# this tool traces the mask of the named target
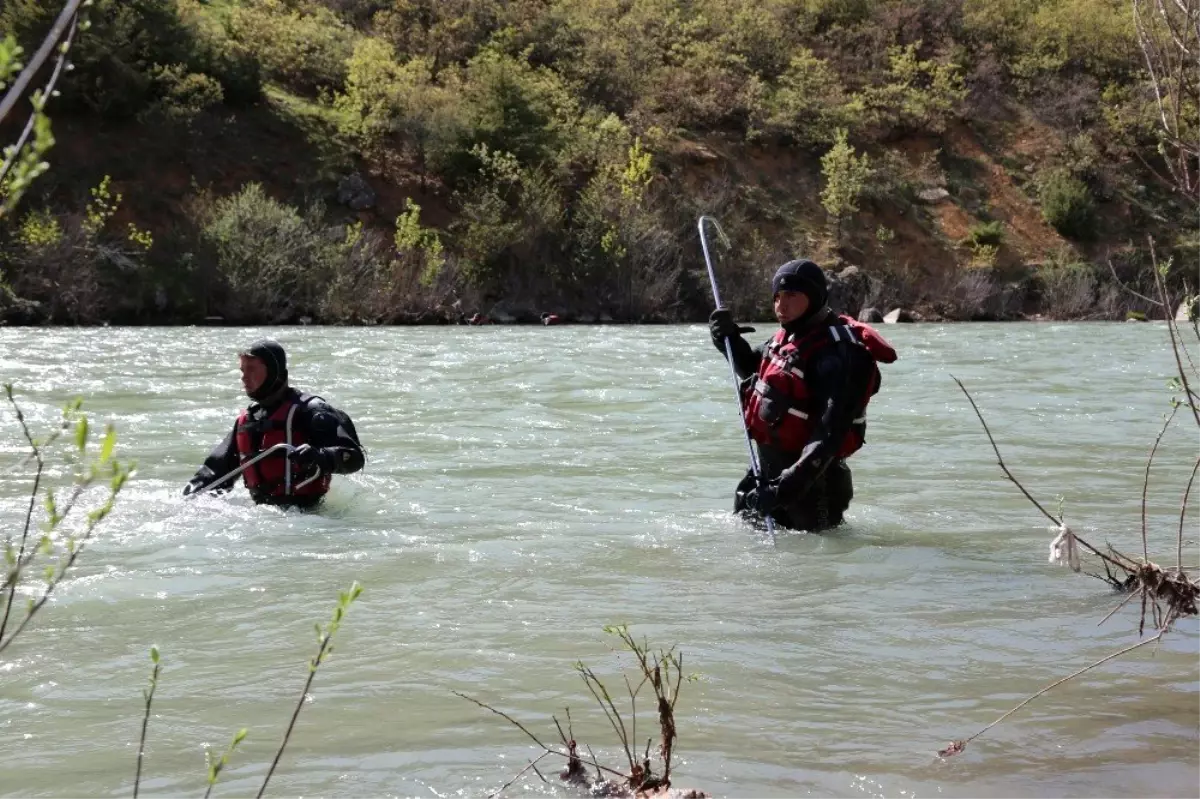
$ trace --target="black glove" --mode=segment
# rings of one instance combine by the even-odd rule
[[[777,483],[765,483],[752,490],[746,497],[747,506],[763,516],[771,516],[779,504],[778,487]]]
[[[724,339],[739,336],[744,333],[754,332],[756,328],[739,326],[733,319],[732,314],[727,308],[717,308],[710,316],[710,334],[715,347],[724,351]]]
[[[293,450],[289,456],[291,461],[300,466],[305,472],[314,471],[318,468],[325,474],[333,472],[333,456],[326,448],[315,448],[306,443]]]
[[[198,477],[186,484],[183,489],[183,496],[189,496],[209,486],[215,477],[203,478]],[[230,489],[226,488],[214,488],[210,493],[217,495],[225,493]]]

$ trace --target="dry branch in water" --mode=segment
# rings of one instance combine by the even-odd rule
[[[966,745],[1050,690],[1096,667],[1148,644],[1159,641],[1178,618],[1198,615],[1197,602],[1200,597],[1200,583],[1188,576],[1182,567],[1183,530],[1188,498],[1200,461],[1193,470],[1184,493],[1177,539],[1177,566],[1163,568],[1149,559],[1146,506],[1151,464],[1162,438],[1182,403],[1173,400],[1173,410],[1156,438],[1147,462],[1142,495],[1142,525],[1143,559],[1136,560],[1107,545],[1107,552],[1102,552],[1079,536],[1040,504],[1007,467],[980,409],[962,382],[955,377],[955,381],[966,396],[985,431],[1003,473],[1042,514],[1057,526],[1058,534],[1051,546],[1050,562],[1067,564],[1075,571],[1081,571],[1076,547],[1081,546],[1099,558],[1104,566],[1105,576],[1092,575],[1129,594],[1101,620],[1101,624],[1134,599],[1141,599],[1141,611],[1138,628],[1139,637],[1144,635],[1148,615],[1155,635],[1107,656],[1041,689],[968,738],[956,740],[938,752],[939,757],[951,757],[965,750]],[[1187,401],[1195,414],[1196,408],[1179,351],[1173,321],[1167,318],[1180,379]],[[1159,287],[1166,308],[1165,290],[1159,278]],[[1195,416],[1200,427],[1200,415]]]
[[[552,717],[563,746],[559,748],[548,745],[512,716],[481,701],[456,691],[456,695],[500,716],[516,727],[542,749],[542,753],[488,798],[493,798],[512,785],[523,774],[548,755],[563,757],[567,765],[559,775],[561,780],[586,789],[594,796],[676,799],[706,799],[707,794],[694,790],[679,790],[671,787],[671,767],[677,733],[674,715],[675,707],[685,677],[682,671],[682,657],[674,648],[652,652],[646,643],[636,641],[624,625],[605,627],[606,632],[618,637],[623,649],[632,653],[636,661],[638,673],[633,682],[626,674],[624,679],[630,702],[628,719],[623,715],[603,681],[581,661],[576,668],[615,732],[627,761],[625,771],[600,764],[589,748],[590,764],[596,769],[594,780],[586,767],[573,733],[569,708],[567,712],[568,729],[565,733],[557,717]],[[662,767],[660,775],[654,771],[655,759],[651,755],[652,739],[647,739],[645,750],[639,757],[637,731],[637,698],[648,684],[652,688],[661,741],[655,753]]]

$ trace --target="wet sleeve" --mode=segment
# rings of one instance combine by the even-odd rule
[[[348,474],[361,470],[365,463],[365,453],[358,441],[352,420],[347,414],[327,404],[313,403],[309,405],[308,426],[308,433],[311,445],[320,449],[320,463],[324,471],[340,474]]]
[[[184,489],[185,496],[195,490],[206,486],[215,479],[237,468],[239,461],[235,443],[236,427],[236,422],[233,429],[214,448],[197,471],[192,479]],[[235,485],[238,477],[234,477],[225,481],[213,490],[220,492],[231,490]]]
[[[837,456],[841,443],[850,429],[862,399],[868,390],[874,371],[874,362],[862,346],[841,343],[824,351],[806,371],[806,379],[812,391],[813,406],[817,414],[814,422],[812,436],[796,464],[784,471],[780,478],[779,493],[791,497],[801,497]]]

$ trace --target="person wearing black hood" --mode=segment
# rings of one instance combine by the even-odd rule
[[[278,342],[262,339],[239,353],[243,388],[253,402],[238,418],[233,429],[213,450],[184,490],[185,496],[207,486],[278,443],[292,445],[262,459],[242,472],[243,481],[256,503],[308,509],[318,505],[330,487],[332,475],[353,473],[363,468],[365,456],[351,418],[319,397],[300,392],[289,386],[286,353]],[[217,492],[228,491],[235,485],[236,476],[212,488]]]
[[[881,380],[878,364],[896,361],[896,352],[874,329],[847,316],[834,314],[828,306],[825,272],[814,262],[802,259],[783,264],[773,277],[774,312],[782,328],[762,346],[752,347],[741,335],[755,330],[735,324],[730,310],[719,308],[710,315],[710,333],[714,345],[724,354],[726,339],[730,342],[734,369],[742,383],[742,405],[745,422],[759,453],[761,480],[750,470],[735,491],[735,511],[754,517],[771,516],[780,526],[817,532],[840,524],[853,496],[852,476],[845,460],[865,442],[865,407],[879,389]]]

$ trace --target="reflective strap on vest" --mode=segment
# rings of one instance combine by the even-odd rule
[[[787,413],[802,419],[808,419],[809,415],[801,411],[793,405],[790,398],[761,379],[757,379],[754,385],[754,391],[761,396],[770,401],[781,403],[786,407]]]
[[[846,341],[853,343],[862,343],[860,338],[850,326],[846,325],[838,325],[834,326],[830,326],[829,330],[834,341],[839,342],[844,337]]]
[[[787,371],[799,379],[803,379],[804,375],[803,371],[792,365],[790,361],[784,358],[772,355],[771,362],[778,368],[783,371]]]
[[[285,440],[289,447],[293,447],[293,417],[300,403],[295,401],[289,409],[286,419],[285,432]],[[284,474],[285,492],[285,496],[290,496],[292,493],[292,477],[290,459],[290,449],[285,454]]]

